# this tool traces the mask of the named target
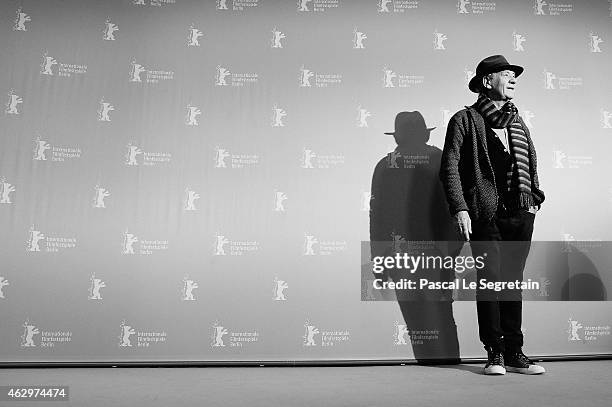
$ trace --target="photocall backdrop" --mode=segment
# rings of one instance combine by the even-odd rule
[[[612,145],[612,4],[608,1],[551,1],[358,0],[221,0],[25,1],[1,1],[0,6],[0,163],[0,361],[201,361],[411,359],[411,344],[399,335],[404,324],[397,303],[360,301],[361,242],[369,239],[368,215],[372,172],[376,163],[396,146],[390,135],[397,112],[419,110],[432,130],[429,144],[442,149],[448,118],[477,97],[466,88],[479,60],[499,52],[526,69],[518,81],[515,102],[530,129],[538,153],[540,181],[547,198],[536,218],[533,240],[589,242],[612,240],[612,191],[610,149]],[[611,353],[610,302],[525,302],[526,349],[530,354],[554,355]],[[462,357],[481,357],[474,302],[454,303]]]

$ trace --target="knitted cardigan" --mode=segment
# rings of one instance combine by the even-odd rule
[[[499,199],[493,170],[487,148],[485,120],[472,105],[465,108],[454,114],[449,121],[442,155],[439,176],[445,192],[450,214],[454,216],[459,211],[467,210],[472,220],[477,221],[489,221],[496,212]],[[527,127],[520,116],[516,116],[523,126],[529,144],[530,170],[532,185],[532,193],[535,205],[540,206],[546,197],[539,187],[536,153]]]

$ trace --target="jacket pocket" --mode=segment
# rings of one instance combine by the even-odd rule
[[[477,187],[473,186],[464,194],[464,198],[469,211],[472,217],[476,214],[474,213],[478,211],[478,194]]]
[[[466,203],[468,203],[474,199],[476,195],[476,186],[472,186],[464,193],[464,197],[466,201]]]

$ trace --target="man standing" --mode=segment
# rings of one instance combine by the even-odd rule
[[[523,271],[530,246],[535,216],[545,198],[538,184],[536,154],[529,131],[512,102],[518,77],[523,71],[522,67],[510,64],[501,54],[485,58],[478,64],[475,76],[469,81],[469,89],[478,95],[477,102],[458,112],[449,120],[441,162],[440,175],[451,214],[455,219],[461,238],[471,242],[473,256],[487,254],[485,267],[477,271],[477,280],[500,281],[522,281]],[[480,339],[487,351],[488,358],[484,374],[504,374],[508,371],[529,374],[545,373],[544,368],[535,364],[523,354],[522,313],[522,297],[520,289],[498,293],[491,290],[477,290],[477,308]]]

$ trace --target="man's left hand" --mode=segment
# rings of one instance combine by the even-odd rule
[[[528,209],[528,211],[534,214],[536,214],[538,210],[538,206],[530,206]]]

